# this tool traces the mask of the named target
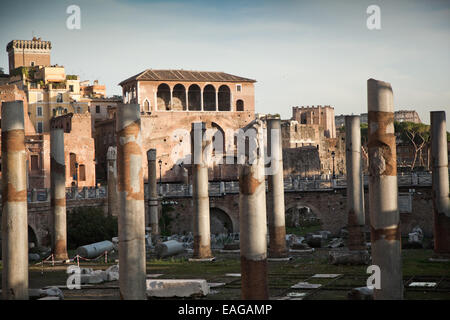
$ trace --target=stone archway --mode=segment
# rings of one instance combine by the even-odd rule
[[[28,226],[28,243],[34,243],[34,247],[38,247],[39,245],[39,241],[36,233],[33,228],[29,225]]]
[[[285,214],[286,226],[296,228],[303,228],[315,226],[321,226],[322,222],[320,216],[320,211],[312,205],[305,203],[299,202],[288,205]]]
[[[233,232],[234,231],[233,226],[233,222],[230,216],[223,210],[219,208],[215,207],[211,207],[210,210],[210,233],[213,234],[219,234],[223,233],[228,234]]]

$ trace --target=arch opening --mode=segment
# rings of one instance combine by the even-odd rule
[[[221,209],[213,207],[211,208],[210,209],[210,230],[211,234],[221,234],[225,233],[226,234],[233,233],[233,224],[231,219],[227,213]]]
[[[228,86],[227,85],[223,85],[219,87],[218,94],[218,110],[221,111],[230,111],[231,109],[231,102],[230,104],[231,98],[231,92]]]
[[[170,88],[167,84],[163,83],[158,86],[157,93],[157,107],[158,111],[170,110],[170,101],[171,99]]]
[[[216,95],[215,88],[211,85],[207,85],[204,87],[203,94],[203,99],[204,111],[215,111],[216,109]]]
[[[193,85],[189,86],[188,93],[188,110],[191,111],[200,111],[201,109],[201,91],[199,86],[195,84],[191,84]]]
[[[31,226],[29,224],[28,227],[28,240],[29,246],[30,248],[35,247],[37,247],[39,245],[37,236],[35,232]]]
[[[186,92],[185,88],[182,84],[178,84],[173,88],[172,99],[172,110],[181,111],[186,110]]]
[[[143,111],[146,112],[150,112],[150,104],[149,100],[145,99],[143,106]]]
[[[244,111],[244,101],[240,99],[236,101],[236,111]]]
[[[302,230],[307,230],[311,232],[317,231],[321,229],[322,223],[315,210],[310,206],[301,204],[297,204],[296,206],[288,208],[286,211],[285,219],[286,223],[286,227],[293,228],[299,228]]]

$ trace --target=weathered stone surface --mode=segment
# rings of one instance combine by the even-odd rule
[[[39,289],[30,289],[28,290],[30,299],[47,300],[62,300],[64,299],[64,295],[62,291],[62,290],[57,287],[45,287],[47,288]],[[48,298],[49,299],[44,299],[44,298]]]
[[[342,250],[338,251],[330,251],[329,256],[329,260],[331,264],[335,264],[335,265],[339,264],[360,265],[365,265],[369,263],[370,261],[370,256],[366,250],[360,251],[353,251]]]
[[[152,297],[181,297],[204,296],[209,294],[209,286],[206,280],[202,279],[157,279],[159,280],[151,279],[147,279],[147,296]]]
[[[291,288],[296,289],[314,289],[319,288],[323,285],[319,284],[314,284],[306,282],[300,282],[292,286],[291,287]]]

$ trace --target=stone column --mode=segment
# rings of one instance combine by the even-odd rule
[[[186,111],[189,111],[189,105],[188,92],[189,92],[187,88],[185,91],[186,107]]]
[[[157,180],[156,155],[156,149],[151,149],[147,151],[148,171],[148,189],[149,193],[148,200],[149,222],[151,229],[151,234],[155,236],[159,235],[159,223],[158,203]]]
[[[218,90],[219,89],[215,90],[215,111],[218,111]]]
[[[51,198],[51,206],[53,222],[53,234],[52,241],[53,251],[56,260],[64,260],[68,259],[67,250],[66,210],[66,190],[65,186],[66,180],[65,172],[66,170],[65,163],[64,140],[64,132],[63,128],[59,128],[56,122],[52,121],[50,131],[50,154]]]
[[[108,211],[108,215],[110,216],[119,217],[118,207],[117,180],[117,161],[116,163],[117,155],[117,148],[114,146],[109,146],[107,153],[107,183]]]
[[[256,144],[256,150],[251,150],[246,152],[247,156],[244,164],[239,165],[239,191],[240,246],[242,291],[241,294],[242,299],[268,299],[267,268],[267,226],[265,189],[264,158],[264,144],[261,143],[262,127],[261,120],[257,120],[246,127],[247,130],[255,130],[256,136],[248,138],[254,142],[246,141],[246,150],[251,146]]]
[[[280,118],[267,119],[267,140],[268,154],[271,160],[270,166],[270,170],[268,173],[268,197],[267,201],[269,229],[269,257],[274,258],[283,258],[287,256],[286,241],[285,218],[284,188],[283,171],[281,126],[281,122]]]
[[[363,230],[365,222],[364,197],[364,189],[361,162],[361,139],[360,116],[355,116],[345,116],[346,140],[346,146],[347,200],[348,224],[349,238],[348,246],[350,250],[365,250],[365,240]]]
[[[432,173],[432,186],[433,202],[434,224],[434,251],[437,255],[441,255],[447,258],[450,258],[450,212],[449,189],[448,162],[447,137],[446,126],[446,116],[444,111],[436,111],[430,113],[431,127],[431,151]]]
[[[7,300],[24,300],[28,299],[28,243],[27,202],[26,169],[26,159],[24,125],[24,109],[22,100],[12,102],[3,102],[1,109],[1,131],[2,173],[2,260],[3,264],[2,273],[2,299]]]
[[[212,257],[210,245],[210,215],[209,206],[208,183],[208,170],[204,153],[207,144],[205,140],[206,124],[205,122],[197,122],[192,123],[191,136],[192,174],[194,212],[193,213],[193,229],[194,241],[193,250],[194,248],[193,257],[195,259],[206,259]]]
[[[201,111],[204,111],[204,103],[203,99],[204,101],[203,96],[203,88],[201,88],[200,90],[201,100],[200,98],[201,102]]]
[[[367,80],[368,99],[368,127],[369,137],[368,142],[369,164],[369,203],[371,231],[372,263],[380,268],[381,274],[381,289],[374,289],[374,299],[403,299],[403,291],[401,249],[401,237],[399,223],[397,175],[396,152],[396,147],[394,129],[394,113],[393,92],[390,84],[386,82],[371,79]]]
[[[145,240],[145,215],[144,192],[141,143],[142,143],[139,104],[123,104],[118,106],[116,119],[117,147],[117,164],[118,182],[117,186],[119,202],[119,259],[120,263],[119,276],[120,298],[128,300],[146,300],[146,263]]]

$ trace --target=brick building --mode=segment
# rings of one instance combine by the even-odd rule
[[[336,132],[334,120],[334,108],[329,106],[318,106],[316,107],[293,107],[293,115],[291,120],[282,121],[282,136],[283,148],[286,152],[286,157],[294,157],[294,159],[284,158],[285,168],[285,174],[308,176],[322,174],[328,175],[333,173],[333,152],[334,154],[335,174],[345,174],[345,134]],[[315,148],[316,152],[312,153],[311,148]],[[294,164],[297,158],[298,163]]]
[[[28,188],[50,188],[50,121],[61,115],[67,115],[72,129],[65,134],[66,154],[66,162],[69,167],[70,159],[70,154],[74,154],[79,164],[77,178],[84,178],[78,181],[78,186],[95,186],[95,156],[91,117],[88,103],[80,101],[81,96],[80,92],[79,77],[75,75],[66,75],[64,67],[50,64],[51,48],[51,42],[34,38],[30,40],[14,40],[8,43],[6,48],[8,53],[10,74],[2,77],[2,86],[0,83],[0,107],[2,102],[20,100],[24,101],[25,123],[25,139],[28,158]],[[69,170],[66,177],[66,186],[70,188],[74,176]]]
[[[211,129],[213,136],[219,131],[224,138],[223,145],[225,153],[234,155],[236,149],[234,134],[238,129],[242,128],[255,118],[254,80],[220,72],[189,71],[183,70],[156,70],[148,69],[121,82],[124,103],[139,103],[141,110],[142,141],[144,154],[150,148],[157,148],[157,157],[161,162],[162,180],[168,182],[181,181],[189,168],[190,156],[190,139],[188,135],[191,129],[191,123],[202,121],[207,123],[207,129]],[[101,167],[98,172],[104,171],[106,161],[105,157],[108,146],[115,144],[114,119],[99,122],[95,125],[96,143],[96,158]],[[211,180],[237,179],[236,165],[224,164],[213,165],[208,172]],[[147,180],[147,159],[143,156],[143,164],[145,175],[144,179]],[[114,116],[113,109],[110,114]]]

